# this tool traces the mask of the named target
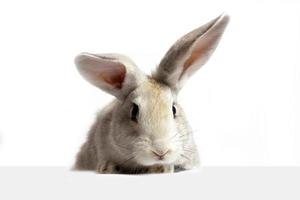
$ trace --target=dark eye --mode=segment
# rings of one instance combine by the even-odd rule
[[[176,116],[176,108],[173,104],[172,109],[174,119]]]
[[[139,112],[139,109],[138,104],[137,106],[134,102],[132,105],[131,114],[131,120],[137,122],[137,116]]]

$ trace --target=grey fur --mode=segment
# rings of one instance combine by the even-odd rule
[[[89,132],[87,140],[81,148],[78,154],[74,168],[78,170],[92,170],[101,173],[165,173],[191,169],[199,165],[199,161],[197,149],[193,137],[193,132],[187,121],[183,110],[176,99],[178,91],[182,86],[180,79],[183,75],[185,79],[199,67],[193,67],[182,70],[183,64],[198,46],[202,44],[202,40],[207,39],[214,40],[209,42],[210,48],[207,49],[204,60],[208,59],[206,55],[211,53],[216,46],[228,21],[228,17],[224,15],[193,31],[182,38],[170,49],[162,60],[158,68],[156,73],[148,77],[140,72],[133,62],[128,59],[127,57],[115,54],[108,54],[98,55],[85,53],[76,57],[76,64],[79,70],[88,81],[105,91],[117,97],[117,98],[101,110]],[[126,68],[126,75],[121,88],[116,88],[109,84],[111,80],[105,82],[106,79],[97,80],[97,68],[101,74],[106,63],[117,73],[123,74],[119,67]],[[131,111],[133,103],[138,105],[139,109],[138,118],[137,122],[131,120]],[[162,150],[168,149],[167,154],[165,159],[159,160],[152,153],[154,148],[155,151],[166,152]],[[173,117],[172,106],[176,107],[176,113]],[[95,64],[98,66],[92,66],[91,63]],[[200,64],[204,64],[201,60]]]
[[[122,134],[120,139],[118,139],[119,135],[117,131],[126,129],[131,122],[124,112],[121,116],[120,111],[124,105],[119,100],[115,100],[105,107],[99,114],[88,135],[87,141],[83,145],[78,153],[75,165],[75,169],[80,170],[92,170],[97,171],[99,165],[104,165],[108,161],[112,162],[117,166],[121,168],[120,170],[129,173],[145,172],[143,169],[147,168],[146,173],[150,168],[148,167],[142,166],[138,164],[133,160],[127,160],[131,158],[126,154],[130,154],[132,150],[128,145],[134,138],[127,137],[127,133]],[[197,165],[199,161],[196,146],[193,140],[192,131],[187,122],[183,112],[180,106],[177,107],[179,114],[176,119],[178,127],[177,127],[180,132],[180,136],[188,136],[182,140],[182,145],[189,149],[186,152],[190,154],[186,156],[191,160],[182,159],[175,163],[177,168],[190,169]],[[119,146],[110,145],[116,141],[112,140],[118,140]],[[126,108],[128,105],[125,105],[125,110]],[[111,134],[112,138],[109,137]]]

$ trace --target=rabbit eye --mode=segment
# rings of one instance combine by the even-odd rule
[[[176,108],[173,104],[172,109],[174,119],[176,116]]]
[[[137,122],[137,116],[139,112],[139,109],[138,105],[137,105],[134,103],[133,103],[131,111],[131,120],[135,122]]]

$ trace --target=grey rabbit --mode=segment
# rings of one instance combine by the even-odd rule
[[[87,140],[83,145],[78,153],[74,169],[79,170],[91,170],[101,173],[169,173],[192,169],[199,165],[198,151],[193,138],[192,130],[187,121],[183,110],[177,101],[177,96],[187,79],[205,64],[217,46],[229,21],[229,15],[224,14],[202,26],[181,37],[168,51],[152,75],[146,75],[138,69],[134,62],[124,55],[116,54],[99,54],[81,53],[75,59],[76,66],[82,76],[93,85],[116,97],[112,102],[101,110],[89,132]]]

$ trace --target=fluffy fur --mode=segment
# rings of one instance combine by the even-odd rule
[[[155,73],[151,76],[144,75],[130,59],[123,55],[117,54],[95,54],[83,53],[76,57],[75,61],[79,71],[87,81],[116,97],[114,101],[102,109],[89,132],[87,140],[83,145],[78,153],[74,169],[81,170],[94,170],[100,173],[163,173],[191,169],[199,164],[197,149],[193,137],[192,130],[187,121],[183,110],[177,101],[177,96],[185,81],[206,62],[216,47],[229,20],[228,15],[222,15],[207,24],[185,35],[173,45],[161,62]],[[132,120],[132,110],[134,105],[139,108],[136,120]]]

